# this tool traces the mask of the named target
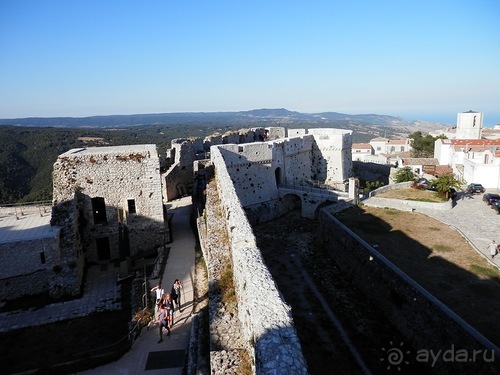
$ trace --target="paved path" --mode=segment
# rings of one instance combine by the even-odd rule
[[[500,255],[497,255],[492,261],[488,250],[486,248],[489,243],[493,240],[500,244],[500,215],[497,215],[495,211],[482,200],[483,194],[473,195],[459,192],[455,202],[454,207],[450,210],[418,209],[417,212],[430,216],[440,221],[453,227],[462,233],[475,249],[493,265],[500,267]],[[495,190],[488,190],[487,193],[500,193]],[[369,205],[369,198],[362,202]]]
[[[184,366],[186,349],[188,345],[191,326],[191,314],[193,307],[194,289],[195,237],[189,223],[191,211],[191,197],[186,197],[170,202],[169,212],[174,214],[172,220],[173,241],[171,245],[168,259],[162,279],[162,285],[166,291],[170,291],[170,286],[176,278],[180,279],[183,285],[183,293],[181,299],[182,312],[176,311],[171,335],[168,339],[164,331],[163,342],[158,343],[159,334],[157,324],[148,330],[144,329],[128,352],[117,361],[77,374],[100,375],[116,374],[123,375],[137,375],[142,374],[155,375],[159,374],[174,375],[181,375]],[[158,278],[150,280],[151,288],[158,283]]]

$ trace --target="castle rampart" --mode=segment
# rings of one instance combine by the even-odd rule
[[[167,154],[172,163],[168,169],[161,177],[164,182],[163,193],[166,200],[172,200],[192,193],[193,177],[193,162],[201,159],[205,159],[210,150],[210,147],[225,144],[240,144],[245,143],[260,142],[271,139],[284,138],[286,131],[284,128],[272,127],[274,128],[262,128],[242,129],[238,131],[231,131],[222,135],[217,133],[206,137],[202,140],[201,138],[185,138],[172,140],[171,145],[171,149],[167,150]]]
[[[238,315],[243,327],[243,333],[247,341],[254,343],[256,374],[272,373],[277,374],[307,374],[307,368],[293,323],[290,308],[283,299],[274,282],[257,247],[251,226],[249,224],[222,154],[218,148],[211,148],[211,156],[216,172],[217,189],[222,197],[221,205],[227,219],[226,223],[229,237],[236,290],[238,301]]]

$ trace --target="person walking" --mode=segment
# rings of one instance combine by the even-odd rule
[[[167,293],[163,302],[163,305],[166,310],[168,316],[167,316],[169,327],[170,328],[173,326],[174,322],[174,304],[170,294],[168,293]]]
[[[168,312],[165,306],[161,304],[160,311],[160,312],[158,316],[159,328],[159,339],[158,343],[160,343],[164,340],[162,338],[163,328],[167,328],[167,337],[169,337],[171,332],[169,325],[168,316]]]
[[[181,289],[183,288],[182,284],[179,279],[175,279],[171,289],[171,295],[172,299],[177,307],[178,307],[179,311],[182,312],[181,307]]]
[[[491,259],[494,259],[495,255],[496,255],[498,250],[498,246],[495,241],[496,240],[492,240],[492,242],[488,245],[487,250],[488,248],[491,256]]]
[[[159,282],[156,286],[151,289],[151,292],[155,291],[155,297],[156,295],[155,302],[157,307],[157,311],[161,310],[160,309],[160,302],[164,294],[164,289],[162,289],[161,284],[161,282]]]

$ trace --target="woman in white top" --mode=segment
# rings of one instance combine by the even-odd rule
[[[161,283],[158,283],[158,285],[152,288],[151,291],[151,292],[155,291],[156,295],[156,300],[157,310],[159,310],[160,306],[160,302],[163,296],[164,292],[164,291],[161,286]]]

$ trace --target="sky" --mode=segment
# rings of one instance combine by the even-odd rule
[[[491,126],[500,122],[500,0],[430,0],[408,1],[400,0],[316,1],[272,0],[233,1],[106,0],[67,1],[1,0],[0,5],[0,118],[41,117],[83,117],[97,115],[192,112],[241,111],[264,108],[284,108],[305,113],[338,112],[353,114],[371,113],[398,116],[408,120],[424,120],[456,124],[457,113],[471,110],[484,113],[484,126]]]

